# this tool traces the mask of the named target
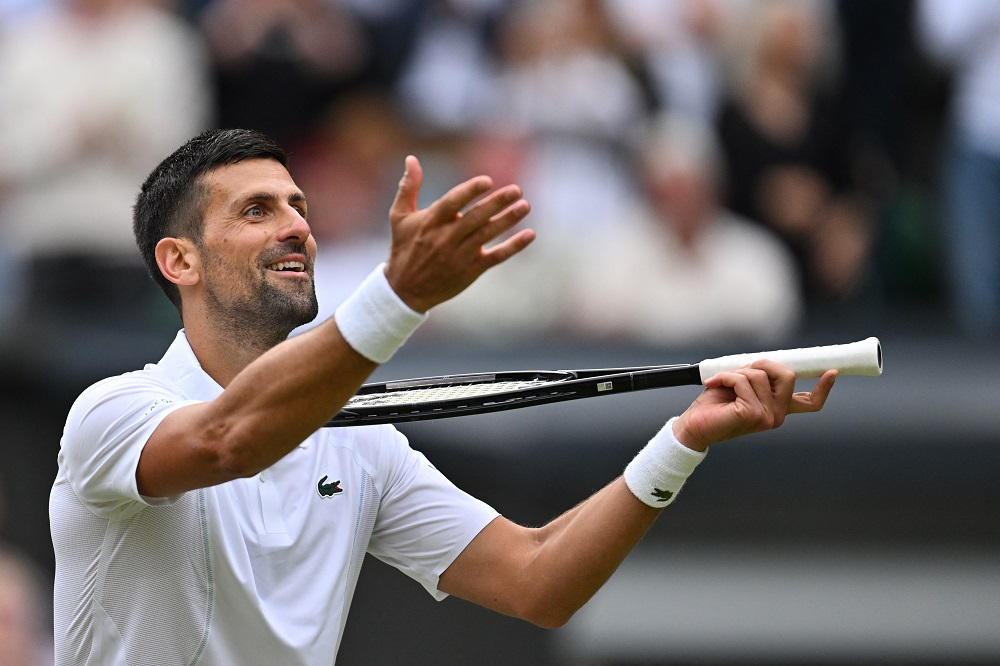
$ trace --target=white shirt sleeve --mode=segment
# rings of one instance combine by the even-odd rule
[[[148,377],[125,375],[100,382],[87,389],[75,402],[69,413],[59,456],[60,474],[65,475],[81,502],[98,517],[114,520],[127,519],[145,506],[171,504],[178,498],[149,498],[139,495],[136,479],[137,464],[145,443],[163,419],[175,409],[198,402],[184,399],[168,386]]]
[[[381,496],[380,508],[368,550],[370,554],[402,571],[419,582],[438,600],[449,596],[437,589],[439,577],[482,529],[499,515],[495,509],[458,488],[429,462],[423,454],[410,448],[404,436],[387,427],[386,433],[394,433],[395,441],[384,442],[378,464],[380,481],[375,481]]]

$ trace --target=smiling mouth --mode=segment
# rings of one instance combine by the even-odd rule
[[[300,273],[305,272],[306,268],[304,263],[296,261],[282,261],[267,265],[266,268],[269,270],[279,272],[289,272]]]

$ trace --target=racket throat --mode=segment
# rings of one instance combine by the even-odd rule
[[[633,372],[629,374],[632,391],[637,391],[677,386],[702,384],[698,365],[672,367],[670,373],[665,373],[660,369],[652,369]]]

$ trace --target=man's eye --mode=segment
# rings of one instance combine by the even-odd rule
[[[254,205],[247,209],[245,214],[249,217],[263,217],[264,213],[263,209],[258,205]]]

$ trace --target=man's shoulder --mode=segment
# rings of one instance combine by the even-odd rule
[[[93,383],[80,393],[68,411],[64,436],[64,443],[72,438],[68,436],[81,430],[91,430],[83,426],[89,421],[93,426],[95,418],[101,422],[116,421],[124,418],[141,420],[164,407],[176,403],[189,400],[182,390],[171,381],[167,374],[154,365],[148,365],[144,368],[105,378]]]

